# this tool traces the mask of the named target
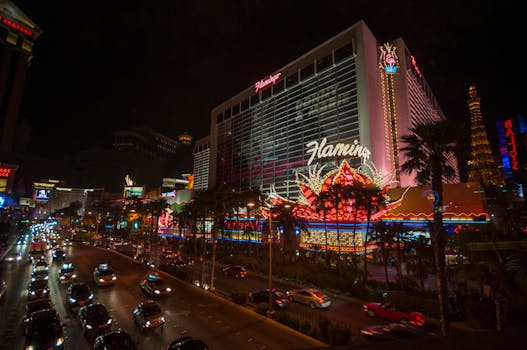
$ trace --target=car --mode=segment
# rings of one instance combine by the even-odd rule
[[[49,278],[47,270],[33,270],[31,278],[31,282],[42,279],[46,280]]]
[[[1,280],[0,283],[0,300],[3,300],[5,295],[7,291],[7,282],[5,280]]]
[[[103,304],[99,303],[93,303],[95,304],[86,305],[80,308],[79,313],[79,319],[81,327],[84,331],[84,336],[89,339],[92,339],[110,330],[112,323],[112,319],[109,314],[106,308]]]
[[[202,340],[193,338],[189,336],[184,336],[186,337],[179,338],[171,342],[166,348],[166,350],[210,350],[209,346]]]
[[[286,293],[290,301],[292,301],[308,305],[313,309],[318,308],[322,308],[327,309],[331,305],[331,301],[329,297],[323,293],[316,289],[312,288],[301,288],[287,291]]]
[[[361,336],[365,339],[369,341],[389,341],[401,339],[406,339],[426,337],[432,337],[436,335],[435,333],[429,332],[422,329],[400,323],[391,323],[386,325],[376,325],[367,327],[361,330]]]
[[[72,242],[70,240],[66,239],[65,238],[62,242],[62,246],[66,248],[67,247],[72,246]]]
[[[49,267],[46,261],[44,260],[38,260],[34,262],[32,266],[32,272],[39,272],[43,271],[48,272],[49,268]]]
[[[61,261],[65,259],[66,258],[66,254],[64,250],[60,249],[54,249],[52,253],[53,261]]]
[[[89,286],[85,283],[81,282],[79,283],[72,283],[68,288],[66,299],[66,303],[69,309],[71,310],[76,307],[81,307],[93,303],[94,296]]]
[[[137,326],[141,328],[142,332],[146,332],[146,330],[156,328],[163,328],[165,323],[165,319],[162,312],[161,308],[158,303],[151,299],[147,299],[139,303],[133,311],[134,322]]]
[[[16,245],[23,245],[27,244],[27,239],[23,236],[19,236],[17,240]]]
[[[93,273],[93,277],[96,284],[100,286],[113,285],[117,279],[115,272],[107,263],[101,263],[94,269]]]
[[[56,310],[52,309],[44,309],[32,313],[27,323],[27,327],[25,343],[25,349],[44,349],[48,350],[55,349],[64,349],[64,342],[63,325]]]
[[[370,302],[363,305],[363,309],[369,316],[374,317],[378,317],[393,322],[399,322],[399,323],[411,325],[415,327],[423,327],[425,324],[425,319],[423,314],[419,312],[415,311],[404,311],[396,308],[393,304],[389,303]]]
[[[24,327],[23,328],[24,335],[27,331],[28,322],[29,322],[31,314],[34,312],[47,309],[54,309],[53,305],[50,300],[46,299],[39,299],[27,303],[26,308],[26,314],[23,320]]]
[[[62,266],[58,272],[57,275],[58,282],[62,284],[73,282],[76,278],[77,277],[75,269],[72,263],[63,263]]]
[[[104,334],[97,337],[94,343],[94,350],[137,350],[136,344],[128,333],[122,330],[115,330]]]
[[[22,260],[22,254],[19,252],[9,253],[5,258],[5,261],[10,262],[17,262]]]
[[[286,294],[278,290],[273,289],[272,294],[272,301],[274,309],[286,309],[288,302],[288,298]],[[269,303],[269,288],[264,290],[260,290],[249,293],[249,298],[252,302],[256,304],[263,303]]]
[[[222,269],[224,275],[231,276],[238,278],[244,278],[248,276],[248,271],[245,267],[237,265],[233,265],[235,266],[228,266]]]
[[[45,299],[49,298],[49,289],[48,280],[42,279],[38,280],[36,280],[31,282],[28,287],[28,300],[30,301],[40,299]]]
[[[140,282],[140,286],[143,291],[150,296],[154,297],[155,296],[162,296],[170,294],[173,291],[166,281],[160,277],[158,273],[154,272],[150,272],[147,276],[147,278]]]

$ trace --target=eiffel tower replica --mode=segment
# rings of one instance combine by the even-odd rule
[[[468,91],[468,99],[467,101],[470,114],[471,142],[471,158],[469,162],[469,168],[468,172],[469,178],[469,182],[480,184],[482,187],[495,186],[501,187],[505,186],[505,180],[497,165],[491,150],[483,121],[480,105],[480,99],[477,95],[476,89],[474,85],[470,85]]]

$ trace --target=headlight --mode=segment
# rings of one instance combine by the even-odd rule
[[[113,280],[115,281],[117,279],[116,276],[113,276],[112,279]]]
[[[155,290],[154,293],[156,294],[160,294],[160,291],[159,290]]]
[[[31,295],[35,295],[35,291],[33,291],[32,290]]]
[[[44,279],[47,280],[48,280],[48,277],[50,277],[46,275]]]
[[[104,279],[100,278],[99,281],[99,282],[103,283],[101,282],[104,282]]]
[[[86,324],[85,327],[87,329],[91,329],[94,328],[90,325]]]
[[[77,300],[73,298],[71,298],[69,299],[71,303],[75,303]]]
[[[89,297],[88,297],[90,300],[93,299],[94,295],[92,294],[91,293]]]
[[[74,274],[73,273],[72,278],[76,278],[76,274]]]
[[[33,346],[31,345],[27,346],[26,345],[26,350],[34,350]]]
[[[31,280],[33,282],[37,279],[34,277],[32,277]]]
[[[60,277],[58,278],[62,280],[66,278],[64,276],[60,276]]]
[[[109,325],[112,323],[112,319],[110,318],[107,322],[108,326]]]
[[[48,291],[45,289],[43,290],[43,294],[47,294]]]
[[[64,343],[64,339],[65,338],[62,337],[58,338],[56,342],[56,346],[60,346]]]
[[[17,256],[16,260],[19,261],[21,260],[21,256]]]
[[[166,289],[167,292],[171,292],[171,288],[169,287],[167,288]]]
[[[163,317],[161,317],[161,321],[164,322],[165,322],[165,318]]]
[[[149,325],[150,327],[150,321],[146,321],[145,325],[148,327]]]

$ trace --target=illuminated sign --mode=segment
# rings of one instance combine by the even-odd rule
[[[0,178],[5,178],[9,177],[10,174],[12,170],[11,168],[6,168],[0,167]]]
[[[398,65],[398,57],[396,51],[397,48],[386,42],[383,46],[380,46],[379,68],[383,69],[387,73],[396,73]]]
[[[161,193],[161,197],[176,197],[177,192],[175,191],[177,190],[172,190],[174,191],[167,192],[163,192]]]
[[[55,184],[47,183],[35,182],[33,183],[34,187],[53,188],[55,187]]]
[[[280,78],[281,74],[282,73],[278,73],[273,75],[272,75],[265,79],[263,79],[255,83],[255,92],[257,92],[263,89],[268,86],[272,85]]]
[[[8,18],[4,17],[0,15],[0,22],[28,36],[32,36],[33,35],[32,31],[25,27],[13,21]]]
[[[45,202],[49,201],[50,197],[51,191],[50,189],[36,189],[35,192],[35,200],[38,201]]]
[[[511,119],[509,119],[504,122],[505,133],[505,137],[507,145],[507,152],[510,159],[510,166],[513,171],[519,171],[519,165],[517,157],[518,155],[516,141],[515,137],[515,133],[513,129],[513,124]]]
[[[144,187],[140,186],[125,186],[124,189],[124,198],[131,198],[133,197],[142,198],[144,194]]]
[[[413,55],[411,57],[410,55],[411,61],[413,66],[415,71],[416,71],[418,75],[422,77],[422,74],[420,70],[417,65],[416,61]]]
[[[315,158],[319,159],[323,158],[336,157],[359,157],[365,160],[370,158],[371,152],[364,146],[360,145],[356,139],[352,144],[337,143],[336,145],[327,144],[327,138],[323,138],[320,142],[318,141],[312,141],[306,144],[306,147],[308,147],[307,153],[311,155],[308,161],[307,165],[310,165]]]

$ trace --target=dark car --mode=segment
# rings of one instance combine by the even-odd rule
[[[60,249],[54,249],[52,253],[53,261],[61,261],[65,259],[66,258],[66,254],[64,250]]]
[[[127,332],[120,330],[115,330],[99,336],[96,339],[94,345],[94,350],[137,350],[136,344]]]
[[[389,323],[391,324],[383,325],[370,326],[361,330],[362,337],[369,341],[391,341],[401,339],[408,339],[426,337],[431,337],[435,336],[435,334],[412,326],[399,323]]]
[[[62,266],[58,272],[57,275],[58,282],[62,284],[68,283],[74,281],[76,277],[76,272],[74,268],[72,263],[63,263]]]
[[[165,321],[162,311],[158,303],[153,300],[148,299],[141,302],[133,311],[133,316],[135,324],[140,327],[144,333],[147,329],[151,329],[159,327],[163,328]]]
[[[85,283],[73,283],[69,286],[66,297],[66,302],[70,310],[76,307],[81,307],[93,303],[94,296],[89,286]]]
[[[33,281],[29,284],[28,291],[28,300],[45,299],[49,298],[49,289],[48,280],[43,279],[41,280],[37,280]]]
[[[228,276],[232,276],[238,278],[244,278],[248,276],[248,271],[245,267],[236,265],[234,266],[228,266],[223,269],[223,273]]]
[[[273,289],[271,297],[272,297],[272,301],[274,309],[286,309],[288,302],[288,298],[286,294],[280,291]],[[249,298],[252,302],[256,304],[263,303],[269,303],[269,289],[260,290],[249,293]]]
[[[24,325],[23,330],[24,334],[26,333],[29,320],[32,313],[38,311],[48,309],[53,309],[53,306],[50,300],[46,299],[38,299],[40,300],[36,300],[29,302],[26,306],[26,315],[23,321]]]
[[[204,342],[202,340],[193,338],[189,336],[186,336],[173,341],[167,346],[166,350],[210,350],[209,346]]]
[[[32,277],[31,275],[31,280],[32,282],[38,280],[48,280],[48,271],[46,270],[33,270]]]
[[[55,349],[64,349],[64,337],[62,324],[56,310],[52,309],[46,309],[38,311],[32,313],[27,323],[27,328],[25,344],[25,349],[44,349],[48,350]]]
[[[81,326],[84,331],[84,336],[91,339],[111,329],[112,320],[105,306],[99,303],[95,303],[93,304],[87,305],[80,308],[79,313],[79,318]]]
[[[140,286],[143,291],[150,296],[161,296],[170,294],[172,291],[171,287],[167,283],[167,282],[160,277],[157,273],[149,273],[146,279],[140,282]]]

